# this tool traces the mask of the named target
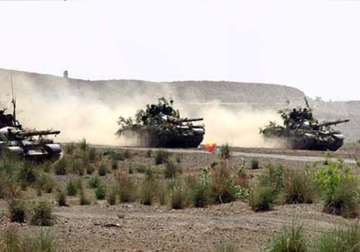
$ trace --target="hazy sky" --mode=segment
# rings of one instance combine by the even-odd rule
[[[72,77],[88,79],[112,79],[127,78],[159,81],[182,80],[222,80],[276,83],[297,87],[313,97],[320,96],[326,99],[341,100],[359,100],[360,69],[360,0],[304,0],[296,1],[216,0],[122,0],[108,1],[104,0],[92,1],[88,0],[46,1],[14,1],[0,1],[0,67],[60,75],[67,68]]]

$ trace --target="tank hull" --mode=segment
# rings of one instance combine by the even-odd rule
[[[198,147],[203,140],[204,135],[204,131],[199,131],[177,132],[161,132],[154,130],[140,130],[136,132],[137,136],[139,145],[148,147],[157,148],[194,148]]]
[[[309,150],[330,151],[335,151],[339,149],[343,145],[344,141],[344,137],[340,134],[336,134],[329,132],[325,132],[319,131],[315,133],[314,131],[300,130],[286,130],[282,128],[274,128],[267,131],[265,129],[264,134],[265,138],[274,139],[279,139],[280,141],[285,143],[288,148],[293,149]]]

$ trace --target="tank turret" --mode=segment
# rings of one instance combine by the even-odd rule
[[[157,104],[148,104],[145,109],[140,110],[136,113],[135,118],[128,118],[120,117],[118,123],[120,127],[116,134],[121,135],[131,133],[136,134],[139,140],[141,146],[154,147],[177,148],[186,148],[197,147],[202,142],[205,131],[204,126],[205,125],[193,124],[197,122],[203,121],[203,118],[181,118],[179,111],[174,109],[172,100],[169,101],[164,98],[160,98]]]
[[[297,108],[281,110],[279,112],[283,121],[283,125],[279,125],[271,121],[265,128],[260,130],[260,133],[266,138],[277,138],[285,141],[288,147],[294,149],[323,150],[335,151],[343,145],[344,137],[340,131],[336,130],[331,127],[335,125],[349,122],[349,119],[326,122],[319,123],[313,116],[312,111],[305,98],[306,106],[305,108]]]

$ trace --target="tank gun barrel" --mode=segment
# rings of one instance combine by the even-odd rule
[[[345,123],[350,121],[350,119],[344,119],[346,120],[341,120],[326,122],[322,123],[317,126],[321,127],[325,127],[329,126],[334,125]]]
[[[190,122],[203,121],[203,118],[194,118],[188,119],[190,118],[187,118],[179,120],[179,122]]]
[[[60,132],[59,130],[53,131],[55,130],[43,130],[39,131],[33,130],[35,131],[28,131],[18,132],[17,135],[19,135],[23,137],[39,136],[52,135],[56,135],[60,134]]]

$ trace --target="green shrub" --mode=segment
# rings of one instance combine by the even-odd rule
[[[80,150],[82,150],[84,152],[89,148],[88,144],[85,138],[83,138],[79,143],[78,145]]]
[[[151,149],[146,152],[146,157],[151,158],[153,153],[153,151]]]
[[[141,173],[145,173],[145,172],[147,168],[145,165],[141,164],[135,164],[131,163],[130,166],[132,167],[128,170],[136,171],[134,172]]]
[[[93,174],[95,170],[95,169],[94,165],[90,164],[86,166],[86,173],[89,175]]]
[[[159,150],[157,152],[156,150],[155,157],[155,164],[157,165],[165,163],[169,158],[171,154],[167,151]]]
[[[205,207],[209,204],[211,203],[211,187],[210,180],[209,176],[207,172],[203,172],[196,183],[192,186],[191,190],[191,194],[192,204],[196,207]]]
[[[105,164],[101,164],[98,170],[98,175],[101,176],[106,176],[107,172],[107,168]]]
[[[78,185],[76,181],[74,180],[70,180],[66,185],[66,191],[68,196],[75,196],[77,194],[78,190]]]
[[[252,159],[251,162],[251,169],[259,169],[260,168],[259,165],[259,161],[256,159]]]
[[[40,202],[34,207],[31,219],[31,223],[32,225],[43,226],[49,226],[53,225],[54,221],[54,217],[52,215],[52,208],[49,203],[45,202]]]
[[[302,170],[289,170],[289,169],[285,172],[284,181],[284,201],[289,204],[306,203],[313,203],[317,196],[317,189],[309,172]]]
[[[181,169],[176,162],[172,159],[167,159],[165,162],[165,167],[164,174],[165,178],[174,178],[176,177],[178,173],[182,173]]]
[[[26,207],[25,202],[24,202],[20,200],[12,200],[8,202],[8,208],[10,221],[13,222],[24,223],[25,221],[27,208]]]
[[[105,199],[106,193],[106,189],[105,184],[104,186],[101,182],[95,190],[95,193],[96,199],[101,200]]]
[[[273,193],[277,195],[283,191],[285,186],[284,183],[284,166],[280,165],[275,166],[269,165],[259,177],[259,182],[261,186],[264,186],[272,188]]]
[[[101,179],[97,176],[93,176],[95,177],[91,177],[88,182],[89,187],[93,189],[98,187],[101,183]]]
[[[88,154],[88,158],[91,163],[94,163],[96,160],[97,155],[96,150],[95,148],[89,148]]]
[[[125,159],[127,159],[131,158],[131,154],[129,150],[125,150],[123,153]]]
[[[273,240],[268,251],[271,252],[303,252],[308,251],[308,245],[305,239],[304,235],[303,226],[292,223],[291,227],[285,228],[283,228],[282,232]]]
[[[33,184],[37,181],[38,177],[38,175],[35,171],[33,167],[30,165],[25,163],[19,172],[18,177],[19,182],[25,187]]]
[[[110,150],[111,151],[107,151],[105,154],[110,156],[111,159],[117,161],[124,161],[125,159],[125,157],[124,152],[118,152]]]
[[[47,193],[52,193],[53,189],[54,188],[56,184],[53,178],[46,174],[41,174],[38,179],[37,183],[37,187],[41,190]]]
[[[58,206],[67,206],[66,199],[66,193],[64,191],[60,191],[60,193],[59,191],[56,198]]]
[[[68,143],[70,144],[65,144],[64,148],[65,154],[71,155],[73,154],[75,149],[76,149],[76,145],[73,143]]]
[[[324,212],[343,216],[344,217],[355,217],[358,215],[359,205],[358,190],[359,192],[359,182],[358,177],[354,176],[350,168],[345,165],[342,161],[334,162],[329,161],[329,165],[324,165],[321,167],[316,175],[315,180],[320,189],[322,198],[324,201]]]
[[[63,158],[61,159],[55,163],[54,167],[54,171],[56,175],[66,175],[67,173],[67,162],[65,158]]]
[[[271,210],[273,205],[275,196],[271,187],[267,186],[258,185],[250,191],[249,200],[249,204],[251,208],[255,211],[264,211]]]
[[[352,225],[341,227],[343,228],[336,228],[329,232],[323,234],[317,242],[315,242],[315,250],[319,252],[340,252],[338,251],[347,252],[359,252],[360,250],[359,243],[360,245],[360,228],[359,224],[352,224]]]
[[[228,144],[224,144],[226,145],[223,145],[219,147],[220,157],[222,159],[229,159],[231,156],[231,150],[229,145]]]
[[[71,168],[72,172],[81,176],[83,176],[85,171],[83,164],[80,160],[76,159],[72,160],[71,161]]]
[[[112,170],[117,170],[118,168],[118,161],[116,160],[111,160],[111,166]]]

